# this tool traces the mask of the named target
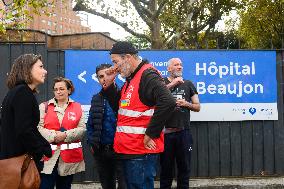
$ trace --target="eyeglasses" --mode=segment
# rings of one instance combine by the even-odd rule
[[[58,89],[53,89],[53,92],[59,92],[57,91],[62,92],[68,89],[60,88]]]

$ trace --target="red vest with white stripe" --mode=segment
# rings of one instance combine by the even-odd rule
[[[151,118],[154,112],[155,107],[150,107],[145,105],[140,101],[139,94],[139,88],[141,77],[143,73],[146,69],[151,68],[155,69],[152,65],[148,64],[144,64],[140,69],[135,75],[132,79],[129,84],[126,82],[121,91],[121,98],[119,104],[117,128],[115,135],[114,142],[114,149],[117,153],[128,154],[136,154],[159,153],[164,150],[164,137],[162,132],[159,138],[153,139],[156,144],[156,150],[149,150],[145,148],[143,142],[145,134],[147,128]]]
[[[56,113],[53,108],[55,108],[53,104],[49,104],[48,106],[48,110],[44,118],[44,128],[51,130],[59,131],[62,126],[63,127],[67,130],[73,129],[77,127],[79,123],[82,113],[81,105],[78,103],[74,102],[70,102],[67,107],[65,111],[61,126],[60,127],[60,124]],[[77,147],[79,148],[69,149],[65,149],[60,151],[60,155],[63,161],[67,163],[74,163],[79,162],[83,160],[83,156],[82,147]],[[77,143],[81,142],[80,141],[76,141],[70,144],[66,143],[61,143],[57,145],[59,146],[62,144],[67,144],[67,146]],[[54,150],[51,152],[54,153]],[[49,159],[44,159],[47,160]]]

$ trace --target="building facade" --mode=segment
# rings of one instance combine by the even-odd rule
[[[72,0],[48,0],[47,7],[44,8],[44,10],[39,10],[39,14],[34,14],[32,8],[27,6],[26,9],[30,12],[32,19],[25,22],[24,27],[25,29],[39,30],[52,35],[58,35],[67,34],[82,33],[91,32],[89,25],[83,26],[80,18],[77,14],[72,8]],[[0,8],[2,9],[9,10],[9,7],[4,5],[2,1],[0,1]],[[0,15],[5,21],[5,15]],[[24,21],[25,18],[20,18]]]
[[[61,35],[62,34],[67,34],[82,33],[89,32],[91,31],[90,27],[81,25],[81,19],[72,9],[72,1],[70,0],[57,0],[53,2],[56,4],[48,4],[48,9],[49,15],[44,14],[40,15],[34,15],[32,21],[28,23],[27,28],[30,29],[39,30],[47,33],[50,34],[56,35],[57,34]]]

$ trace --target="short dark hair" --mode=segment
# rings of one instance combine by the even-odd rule
[[[10,72],[7,79],[7,85],[9,89],[12,89],[16,84],[24,81],[26,84],[30,84],[34,81],[33,80],[31,72],[33,66],[38,60],[42,60],[42,59],[41,55],[31,54],[25,54],[21,55],[15,60],[13,64]]]
[[[109,64],[105,63],[106,64],[101,64],[96,67],[96,73],[97,75],[99,71],[105,69],[109,68],[113,65]]]
[[[109,54],[137,54],[138,52],[137,50],[132,43],[125,41],[119,41],[114,44],[113,45],[111,49]]]
[[[74,91],[75,89],[72,81],[66,78],[62,77],[57,77],[53,79],[53,89],[55,85],[55,84],[59,82],[63,82],[65,83],[68,90],[70,89],[70,94],[68,95],[71,95]]]

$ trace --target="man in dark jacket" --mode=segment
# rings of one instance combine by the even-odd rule
[[[110,78],[105,72],[107,68],[112,66],[109,64],[102,64],[96,67],[96,73],[98,80],[102,87],[101,91],[92,97],[91,106],[89,113],[89,117],[87,123],[87,132],[88,142],[90,146],[92,152],[98,169],[99,178],[103,189],[116,189],[116,172],[118,179],[118,189],[124,189],[126,188],[123,177],[121,162],[115,159],[113,147],[113,143],[116,126],[116,114],[113,110],[108,101],[105,97],[105,88],[111,85],[118,90],[114,82],[114,78]]]
[[[127,80],[126,81],[120,93],[114,90],[110,86],[106,91],[107,95],[114,109],[118,111],[118,119],[114,142],[114,149],[120,159],[121,157],[123,164],[123,168],[128,189],[142,189],[146,188],[149,189],[154,188],[154,178],[156,174],[157,158],[159,153],[163,151],[164,145],[162,132],[165,122],[174,110],[175,104],[175,100],[164,83],[162,78],[156,69],[146,61],[142,61],[138,56],[138,52],[131,43],[121,41],[114,44],[110,52],[112,61],[114,65],[112,69],[109,70],[109,74],[113,72],[118,73]]]

